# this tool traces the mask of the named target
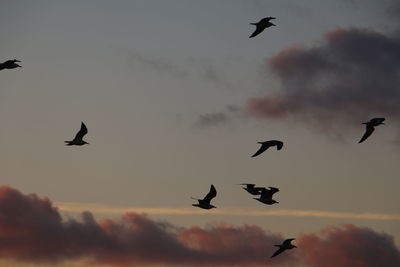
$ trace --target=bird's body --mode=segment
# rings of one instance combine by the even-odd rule
[[[82,122],[81,125],[81,127],[79,131],[76,135],[75,138],[71,141],[65,141],[66,145],[69,146],[75,145],[77,146],[81,146],[89,143],[83,140],[83,138],[88,132],[86,125]]]
[[[20,67],[23,67],[16,63],[18,62],[22,62],[20,61],[15,59],[13,60],[8,60],[2,63],[0,63],[0,70],[7,69],[12,69]]]
[[[214,186],[212,185],[211,185],[209,193],[202,199],[197,199],[192,197],[192,199],[198,200],[198,204],[192,204],[193,206],[198,207],[204,209],[208,209],[217,208],[211,204],[210,203],[213,198],[217,195],[217,192]]]
[[[273,17],[267,17],[262,19],[257,23],[249,23],[256,26],[256,30],[248,37],[251,38],[252,38],[256,36],[262,32],[267,28],[273,26],[277,26],[269,21],[273,19],[277,19]]]
[[[367,139],[374,131],[376,126],[378,126],[385,123],[382,122],[385,121],[385,118],[374,118],[367,122],[361,123],[366,125],[366,130],[364,134],[358,143],[361,143]]]
[[[262,190],[265,188],[263,187],[255,187],[255,184],[238,184],[240,185],[244,185],[247,187],[242,187],[244,190],[253,195],[260,195]]]
[[[277,192],[279,192],[279,189],[274,187],[269,187],[269,189],[265,188],[264,187],[261,191],[261,196],[258,198],[253,198],[263,203],[269,205],[275,204],[276,203],[280,203],[272,199],[272,196]]]
[[[280,254],[286,250],[290,249],[297,248],[296,246],[291,244],[291,241],[296,239],[294,238],[289,238],[291,239],[287,239],[280,245],[275,245],[275,246],[280,248],[270,257],[272,258]]]
[[[277,148],[277,150],[281,150],[283,146],[283,142],[282,141],[274,140],[271,140],[263,142],[258,142],[256,143],[261,144],[261,146],[257,152],[250,157],[255,157],[261,154],[265,151],[270,147],[276,146]]]

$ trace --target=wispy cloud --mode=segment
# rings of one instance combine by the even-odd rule
[[[146,70],[168,75],[178,79],[196,78],[200,80],[220,85],[227,88],[234,87],[234,84],[226,78],[223,72],[223,68],[219,68],[212,59],[201,59],[192,57],[188,57],[187,59],[182,61],[169,59],[169,58],[153,54],[135,53],[129,57],[129,61],[128,63],[130,67],[141,70]]]
[[[322,211],[310,210],[293,210],[289,209],[281,210],[274,210],[264,211],[247,209],[221,208],[211,211],[204,211],[191,208],[179,208],[161,207],[157,208],[143,207],[119,207],[90,203],[56,202],[57,205],[61,211],[68,212],[78,213],[89,210],[95,214],[116,215],[123,214],[127,212],[131,212],[142,213],[152,215],[185,215],[212,214],[216,214],[228,216],[276,216],[299,217],[314,217],[334,219],[349,219],[372,220],[400,220],[400,214],[365,213],[343,212]]]

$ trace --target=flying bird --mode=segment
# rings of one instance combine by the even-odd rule
[[[194,206],[204,209],[208,209],[217,208],[209,203],[215,196],[216,198],[217,192],[214,186],[212,185],[211,185],[209,193],[202,199],[192,198],[193,199],[198,200],[198,204],[191,204]]]
[[[63,141],[65,142],[67,146],[73,146],[71,145],[81,146],[89,143],[83,140],[83,138],[88,132],[86,125],[82,122],[81,124],[81,128],[80,129],[73,140],[71,141]]]
[[[280,248],[270,257],[272,258],[280,254],[286,250],[290,249],[297,248],[296,246],[291,244],[291,241],[296,239],[294,238],[290,238],[290,239],[283,240],[285,241],[280,245],[273,245]]]
[[[361,143],[367,139],[374,131],[376,126],[383,124],[384,124],[383,121],[385,121],[385,118],[374,118],[367,122],[361,123],[366,125],[366,130],[364,134],[358,143]]]
[[[273,17],[267,17],[262,19],[257,23],[249,23],[256,26],[256,30],[248,37],[251,38],[256,36],[262,32],[267,28],[273,26],[277,26],[271,22],[269,21],[277,18]]]
[[[18,62],[22,62],[16,59],[12,60],[8,60],[2,63],[0,63],[0,70],[7,69],[12,69],[20,67],[23,67],[16,63]]]
[[[261,196],[258,198],[253,198],[265,204],[270,205],[277,203],[280,203],[272,199],[272,196],[277,192],[279,192],[279,189],[274,187],[269,187],[269,189],[265,188],[264,187],[261,191]]]
[[[277,150],[281,150],[283,146],[283,142],[281,141],[275,140],[271,140],[269,141],[262,142],[258,142],[256,143],[261,144],[261,146],[257,152],[253,155],[250,157],[255,157],[259,155],[265,151],[270,147],[275,146],[277,147]]]
[[[243,183],[238,185],[244,185],[247,187],[242,187],[244,190],[253,195],[260,195],[262,190],[266,187],[255,187],[255,184],[249,184]]]

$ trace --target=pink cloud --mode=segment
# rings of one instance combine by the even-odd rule
[[[234,226],[227,224],[214,224],[204,228],[196,226],[185,228],[175,226],[168,223],[155,221],[144,215],[129,212],[119,219],[95,220],[90,212],[82,212],[80,220],[62,218],[49,199],[32,194],[26,195],[11,187],[0,186],[0,258],[33,263],[54,263],[67,260],[91,259],[92,265],[107,264],[117,266],[157,264],[191,266],[294,266],[298,263],[306,263],[309,267],[320,266],[362,267],[377,266],[400,266],[400,253],[390,236],[375,232],[370,229],[353,226],[337,227],[329,227],[317,234],[303,235],[295,241],[299,248],[285,253],[274,259],[269,258],[277,248],[272,245],[281,243],[283,239],[280,234],[269,233],[254,225]]]

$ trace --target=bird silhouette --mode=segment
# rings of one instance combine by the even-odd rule
[[[270,205],[277,203],[280,203],[272,199],[272,196],[277,192],[279,192],[279,189],[274,187],[269,187],[269,189],[265,188],[264,187],[261,191],[261,196],[258,198],[253,198],[265,204]]]
[[[256,30],[248,37],[251,38],[252,38],[256,36],[262,32],[267,28],[273,26],[277,26],[271,22],[269,21],[277,18],[273,17],[267,17],[262,19],[257,23],[249,23],[256,26]]]
[[[275,140],[272,140],[263,142],[258,142],[256,143],[261,144],[261,146],[257,152],[250,157],[255,157],[261,154],[265,151],[270,147],[275,146],[277,147],[277,150],[281,150],[283,146],[283,142],[281,141]]]
[[[13,60],[8,60],[2,63],[0,63],[0,70],[7,69],[12,69],[20,67],[23,67],[16,63],[17,62],[22,62],[16,59]]]
[[[384,124],[383,121],[385,121],[385,118],[374,118],[367,122],[361,123],[366,125],[366,130],[364,134],[358,143],[362,143],[364,141],[374,132],[376,126],[383,124]]]
[[[280,248],[270,257],[272,258],[280,254],[286,250],[290,249],[297,248],[296,246],[291,244],[291,241],[294,240],[295,240],[295,238],[292,238],[284,240],[282,244],[280,245],[273,245]]]
[[[244,185],[247,187],[242,187],[244,190],[253,195],[260,195],[262,190],[263,189],[266,187],[255,187],[255,184],[249,184],[243,183],[241,184],[237,184],[240,185]]]
[[[202,199],[192,198],[193,199],[198,200],[198,204],[191,204],[194,206],[204,209],[208,209],[217,208],[209,203],[211,202],[211,201],[215,196],[216,198],[217,192],[214,186],[212,185],[211,185],[209,193]]]
[[[82,122],[81,124],[81,128],[80,129],[73,140],[71,141],[63,141],[65,142],[67,146],[73,146],[71,145],[81,146],[89,143],[83,140],[83,138],[88,132],[86,125]]]

